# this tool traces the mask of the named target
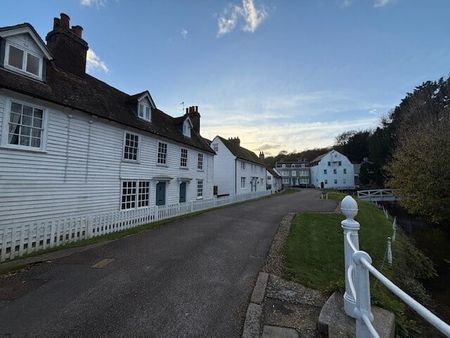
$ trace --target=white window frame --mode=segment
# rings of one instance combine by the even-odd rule
[[[197,160],[197,168],[199,171],[203,171],[204,169],[204,155],[202,153],[198,153]]]
[[[139,162],[140,158],[140,146],[141,138],[139,134],[125,130],[124,133],[123,143],[122,156],[122,160],[124,161],[135,162]],[[137,137],[137,144],[136,159],[133,159],[125,158],[125,154],[126,144],[127,134],[132,135]]]
[[[345,168],[343,168],[343,174],[347,174],[347,169]]]
[[[213,150],[217,153],[218,151],[218,147],[219,149],[218,143],[213,143],[212,146]]]
[[[180,148],[180,167],[183,168],[187,168],[188,166],[188,149],[184,148]],[[186,154],[185,155],[185,156],[182,155]]]
[[[38,55],[31,51],[7,40],[5,44],[5,49],[4,64],[5,68],[15,72],[18,72],[27,76],[40,80],[42,80],[43,68],[43,57]],[[22,62],[22,68],[17,68],[9,64],[9,59],[10,45],[17,49],[21,50],[24,54]],[[37,75],[26,70],[28,58],[28,54],[29,54],[39,59],[39,64],[38,68],[40,73]]]
[[[246,177],[241,177],[241,189],[245,189]]]
[[[204,183],[203,179],[197,179],[197,199],[203,199]]]
[[[168,143],[158,141],[157,156],[157,164],[160,165],[167,165],[168,146]],[[161,152],[159,151],[163,149],[166,151]],[[160,145],[165,145],[165,147],[160,147]],[[162,161],[164,158],[164,162]]]
[[[245,167],[245,165],[246,163],[242,161],[241,162],[241,170],[245,170],[246,165]]]
[[[182,131],[184,136],[190,138],[191,138],[191,128],[190,121],[191,120],[187,119],[183,121],[183,129]]]
[[[119,206],[121,211],[131,210],[138,209],[146,208],[150,206],[150,180],[122,179],[120,185],[121,192],[120,197],[120,204]],[[130,187],[132,188],[127,187],[127,189],[134,189],[134,193],[130,194],[127,193],[125,196],[130,196],[134,199],[129,201],[123,202],[124,192],[124,183],[130,183],[135,185]],[[123,207],[124,203],[134,203],[134,207],[125,208]],[[147,189],[144,195],[141,193],[141,189]],[[146,184],[141,187],[141,183]],[[140,197],[144,196],[144,198]]]
[[[41,106],[34,104],[32,104],[26,101],[13,98],[8,98],[5,103],[5,106],[3,118],[2,128],[1,147],[5,148],[21,150],[35,152],[46,152],[47,142],[47,137],[48,113],[47,109]],[[41,130],[41,142],[40,147],[36,147],[28,146],[21,145],[9,144],[9,129],[10,119],[11,113],[12,103],[15,103],[31,107],[34,109],[38,109],[43,111],[42,125]]]
[[[139,102],[138,105],[138,117],[146,121],[151,122],[151,107],[143,102]],[[148,112],[148,119],[146,116]],[[142,108],[142,115],[141,112],[141,106]]]

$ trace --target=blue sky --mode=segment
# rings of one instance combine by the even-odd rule
[[[343,131],[376,127],[380,118],[399,103],[406,93],[425,80],[434,80],[450,74],[449,14],[450,0],[243,0],[215,1],[59,0],[47,1],[1,0],[2,13],[11,13],[0,17],[0,26],[30,22],[43,38],[52,26],[53,18],[63,11],[71,17],[71,24],[84,26],[83,35],[91,49],[89,56],[89,73],[130,94],[148,89],[159,108],[174,116],[181,115],[182,105],[198,105],[202,118],[202,134],[211,138],[218,134],[227,137],[239,136],[243,145],[255,151],[263,150],[268,154],[332,145],[336,136]]]

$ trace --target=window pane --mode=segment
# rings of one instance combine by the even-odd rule
[[[42,119],[36,118],[34,118],[33,121],[33,127],[38,128],[42,128]]]
[[[10,144],[14,144],[16,145],[18,144],[19,136],[18,134],[11,134],[10,132],[9,137],[8,143]]]
[[[29,127],[22,127],[21,130],[21,135],[26,136],[30,136],[31,134],[31,128]]]
[[[26,71],[36,75],[39,75],[39,58],[35,57],[34,55],[28,54],[27,55],[27,62]]]
[[[31,126],[32,124],[32,117],[30,116],[28,116],[24,114],[22,121],[22,124],[27,126]]]
[[[40,129],[32,128],[32,136],[34,137],[38,137],[39,139],[41,135],[41,131]]]
[[[22,136],[21,134],[20,141],[20,145],[29,146],[30,144],[30,137],[26,136]]]
[[[23,65],[23,61],[24,53],[23,51],[10,45],[9,48],[9,62],[8,60],[9,65],[17,68],[22,69]]]
[[[21,114],[22,112],[22,105],[17,103],[12,102],[11,107],[11,111],[16,113]]]
[[[31,141],[31,146],[34,147],[35,147],[39,148],[40,146],[40,138],[35,138],[33,137]]]
[[[35,107],[34,112],[34,118],[37,118],[42,119],[43,113],[44,112],[40,109],[36,109]]]

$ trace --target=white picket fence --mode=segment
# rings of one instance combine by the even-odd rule
[[[59,219],[50,219],[24,224],[16,224],[0,228],[0,262],[12,259],[35,252],[82,240],[115,232],[173,217],[226,205],[270,195],[271,191],[265,191],[248,194],[201,200],[185,203],[121,211],[92,215],[68,217]]]

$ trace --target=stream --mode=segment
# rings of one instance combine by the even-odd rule
[[[390,215],[397,217],[397,223],[410,238],[412,238],[417,248],[418,248],[433,261],[438,277],[428,280],[423,281],[424,286],[430,294],[435,305],[434,312],[442,319],[450,324],[450,229],[450,225],[444,226],[438,226],[428,223],[424,220],[415,216],[409,214],[395,202],[384,202],[383,205],[388,210]]]

